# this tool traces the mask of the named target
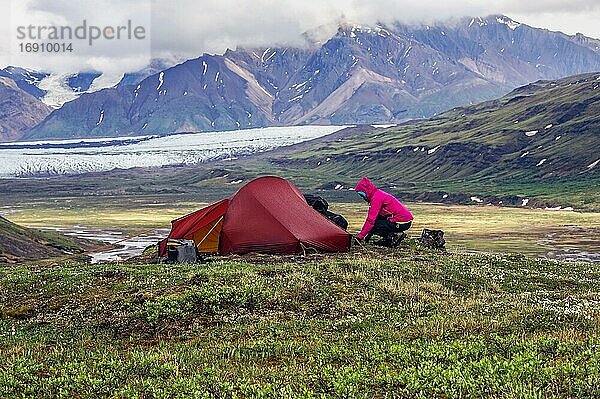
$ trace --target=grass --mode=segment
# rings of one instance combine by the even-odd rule
[[[565,178],[563,179],[550,179],[534,182],[521,182],[516,179],[492,182],[483,180],[475,182],[464,181],[460,182],[434,182],[426,184],[422,183],[416,185],[418,190],[426,192],[445,191],[449,193],[475,193],[481,197],[500,198],[512,196],[522,198],[529,198],[531,202],[538,202],[542,208],[544,204],[551,207],[558,206],[570,206],[580,210],[595,211],[600,210],[600,186],[597,179],[592,178],[586,179],[575,179]],[[517,200],[516,206],[522,201]]]
[[[424,227],[445,229],[450,255],[421,249],[413,238],[392,252],[369,247],[338,255],[309,254],[304,257],[252,256],[214,257],[205,265],[125,263],[94,265],[71,262],[50,267],[47,261],[0,268],[0,397],[49,398],[440,398],[600,398],[600,264],[552,262],[509,253],[545,254],[550,234],[555,246],[568,245],[582,249],[597,248],[600,214],[476,206],[413,203],[408,205],[417,217],[411,233],[413,237]],[[160,198],[125,200],[73,198],[59,200],[22,202],[9,217],[24,226],[82,226],[131,232],[149,228],[168,227],[169,221],[203,205],[197,202],[171,202]],[[366,203],[331,203],[331,210],[348,216],[351,232],[359,229],[366,211]],[[463,250],[482,250],[508,253],[469,253]]]
[[[52,226],[68,226],[83,225],[87,227],[141,228],[162,227],[170,227],[170,221],[207,205],[203,202],[154,203],[148,202],[120,206],[116,204],[102,204],[90,203],[86,204],[84,199],[81,203],[77,202],[66,206],[62,204],[54,205],[41,202],[28,204],[27,209],[17,211],[10,215],[11,220],[22,225],[41,227]]]
[[[600,266],[592,264],[567,264],[506,255],[442,254],[421,249],[411,240],[396,251],[382,251],[372,247],[358,248],[348,255],[308,255],[304,257],[254,256],[215,258],[206,264],[186,265],[130,264],[90,265],[71,263],[49,268],[32,264],[0,269],[0,397],[91,397],[138,398],[196,397],[231,398],[240,397],[309,398],[434,397],[471,398],[555,397],[590,398],[599,397],[600,366]]]

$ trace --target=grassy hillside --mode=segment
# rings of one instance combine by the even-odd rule
[[[395,252],[359,248],[347,255],[308,255],[304,257],[249,256],[212,259],[208,264],[190,265],[123,264],[94,265],[68,264],[53,268],[22,266],[0,270],[0,397],[233,398],[237,397],[308,398],[432,397],[491,398],[536,397],[594,398],[599,396],[600,365],[600,293],[598,286],[600,266],[542,261],[513,256],[442,254],[424,251],[411,241]]]
[[[400,180],[400,175],[409,179],[428,181],[487,178],[527,180],[569,176],[599,177],[599,168],[589,166],[600,159],[596,149],[600,141],[600,73],[568,78],[554,82],[538,82],[518,89],[500,99],[465,108],[459,108],[427,121],[385,129],[374,129],[360,135],[305,148],[291,157],[298,161],[319,161],[324,169],[330,162],[341,170],[353,170],[356,163],[377,172],[378,177]]]
[[[30,229],[15,224],[0,216],[0,265],[4,263],[12,263],[30,260],[36,260],[53,257],[63,256],[68,253],[81,252],[81,243],[78,243],[73,240],[59,234]]]

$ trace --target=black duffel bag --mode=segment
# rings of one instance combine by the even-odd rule
[[[317,195],[305,194],[304,196],[308,204],[314,209],[323,215],[328,219],[343,229],[346,230],[348,226],[347,220],[341,215],[328,211],[328,202],[323,198]]]

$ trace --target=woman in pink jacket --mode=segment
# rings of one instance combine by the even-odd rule
[[[383,237],[383,240],[377,243],[385,246],[396,247],[406,236],[405,231],[411,227],[413,219],[413,215],[400,201],[390,194],[378,189],[368,178],[365,177],[360,180],[356,186],[355,191],[370,205],[367,218],[361,231],[357,236],[357,239],[364,240],[368,242],[372,235],[377,235]]]

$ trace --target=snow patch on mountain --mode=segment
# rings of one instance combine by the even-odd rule
[[[496,17],[496,21],[500,24],[502,24],[506,25],[509,29],[514,30],[516,30],[521,24],[507,17],[503,16],[498,16],[500,17]]]
[[[572,207],[567,207],[558,206],[554,207],[545,207],[544,210],[549,211],[574,211],[574,208]]]
[[[272,49],[268,48],[264,51],[264,52],[261,58],[261,63],[263,63],[263,64],[269,61],[277,52],[278,51],[274,51],[269,55],[265,57],[265,55]]]
[[[107,88],[113,87],[117,85],[123,78],[125,74],[112,74],[104,73],[97,77],[92,83],[87,91],[88,92],[93,92]]]
[[[428,154],[431,155],[435,153],[440,147],[441,146],[437,146],[427,151]]]
[[[97,121],[96,126],[98,126],[103,122],[104,118],[104,110],[101,110],[98,122]]]
[[[38,82],[34,82],[38,88],[47,93],[40,99],[47,105],[54,108],[60,108],[64,103],[77,99],[83,93],[88,93],[97,91],[102,89],[116,86],[123,77],[123,74],[103,74],[94,79],[88,90],[84,90],[80,91],[76,88],[70,87],[67,80],[75,75],[71,74],[50,74]]]
[[[159,91],[160,91],[160,89],[164,83],[164,72],[160,72],[159,76],[158,77],[158,82],[159,82],[156,90]]]

